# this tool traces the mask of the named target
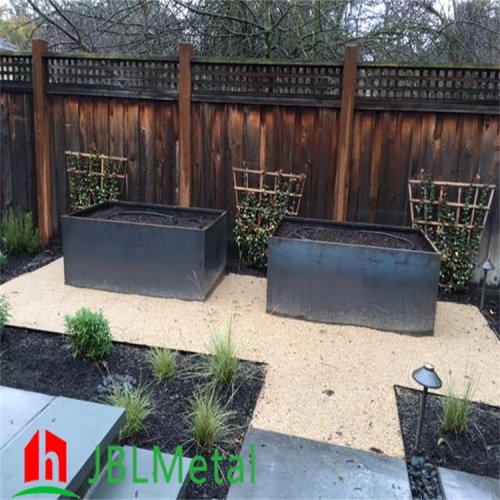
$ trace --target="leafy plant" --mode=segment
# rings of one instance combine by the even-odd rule
[[[207,374],[214,386],[219,387],[225,385],[234,384],[237,369],[239,361],[236,355],[236,347],[232,337],[232,321],[226,332],[218,333],[213,334],[209,348],[210,354],[208,361],[208,372]]]
[[[133,388],[127,385],[115,385],[112,389],[111,393],[107,395],[105,399],[107,403],[117,407],[124,408],[126,413],[126,422],[120,433],[120,437],[124,439],[132,436],[145,429],[144,422],[146,418],[153,414],[155,410],[155,406],[152,400],[150,391],[146,388],[141,387]]]
[[[176,371],[176,367],[178,352],[167,349],[158,348],[154,348],[149,351],[149,360],[153,370],[155,377],[158,381],[163,381],[174,377]]]
[[[113,161],[108,157],[101,154],[97,149],[95,145],[92,145],[90,156],[78,154],[68,155],[68,166],[67,170],[69,182],[71,206],[72,210],[82,209],[103,202],[117,200],[120,192],[120,176],[125,176],[125,168],[123,163]]]
[[[5,326],[8,321],[10,317],[10,306],[7,299],[5,295],[0,295],[0,332],[1,334],[4,330]]]
[[[463,433],[466,429],[470,418],[471,402],[475,387],[472,379],[469,379],[463,394],[462,397],[459,397],[454,385],[450,382],[447,387],[445,395],[442,400],[441,405],[441,425],[443,429],[449,432],[459,433]]]
[[[229,422],[230,418],[230,414],[220,402],[217,397],[214,391],[205,389],[195,393],[190,403],[191,410],[189,431],[196,444],[201,448],[206,449],[210,449],[225,442],[231,434],[232,429]]]
[[[7,265],[7,257],[0,249],[0,269],[1,269]]]
[[[17,211],[10,209],[0,225],[1,233],[1,242],[6,252],[10,254],[35,254],[39,248],[39,231],[34,226],[32,214],[30,213],[23,214]]]
[[[93,312],[86,308],[82,308],[73,316],[65,316],[66,332],[66,337],[72,353],[73,357],[79,356],[83,358],[93,360],[102,358],[108,354],[112,345],[112,337],[108,320],[103,316],[102,312]]]
[[[467,288],[474,269],[474,261],[479,248],[482,231],[481,225],[482,217],[474,216],[476,210],[482,212],[487,203],[491,188],[487,185],[482,185],[479,190],[476,204],[481,208],[474,208],[474,199],[477,186],[473,183],[468,186],[465,192],[464,206],[461,210],[458,217],[454,208],[450,206],[446,189],[439,193],[431,176],[426,175],[423,171],[420,186],[420,200],[428,200],[428,203],[421,202],[416,204],[415,208],[416,218],[414,225],[422,229],[426,226],[421,221],[434,223],[427,226],[427,233],[429,237],[435,244],[442,256],[440,272],[440,284],[450,290],[457,291]],[[479,181],[478,175],[474,181]]]
[[[274,196],[269,193],[269,188],[265,187],[260,199],[253,193],[247,194],[241,202],[235,224],[234,232],[235,240],[239,248],[240,259],[253,266],[263,269],[267,267],[268,241],[273,232],[282,218],[293,213],[298,199],[291,195],[300,193],[302,184],[305,178],[300,181],[293,179],[288,180],[278,175]]]

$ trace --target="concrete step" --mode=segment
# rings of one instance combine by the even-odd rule
[[[496,500],[500,499],[500,480],[494,478],[475,475],[442,467],[438,468],[446,500]]]
[[[227,500],[267,498],[279,499],[302,498],[318,498],[360,500],[382,499],[387,500],[411,500],[411,494],[405,462],[402,460],[350,448],[252,428],[247,433],[240,455],[244,462],[244,472],[243,483],[231,484]],[[251,482],[251,456],[252,444],[254,451],[254,483]]]
[[[154,454],[152,450],[136,449],[136,466],[135,477],[147,480],[147,484],[134,481],[133,464],[133,449],[127,445],[124,449],[124,458],[122,462],[125,467],[126,475],[122,482],[110,484],[107,477],[108,470],[102,470],[100,480],[93,489],[89,490],[87,498],[95,500],[114,500],[153,499],[172,500],[184,497],[185,490],[189,481],[189,467],[192,459],[182,457],[182,481],[179,483],[179,459],[175,464],[169,484],[165,479],[160,465],[158,463],[158,474],[156,484],[154,480]],[[162,457],[166,470],[170,471],[174,456],[163,452]],[[121,472],[119,468],[113,467],[111,471],[112,477],[116,479],[120,477]]]
[[[0,498],[8,498],[25,489],[43,486],[56,486],[77,494],[82,497],[89,487],[88,479],[94,475],[96,445],[100,445],[102,451],[106,454],[108,445],[118,442],[119,432],[125,421],[125,413],[123,409],[95,403],[60,397],[50,400],[45,399],[38,394],[22,391],[15,393],[1,386],[0,395],[2,402],[2,424],[17,412],[16,421],[2,439],[5,441],[0,451]],[[31,470],[38,470],[38,479],[26,482],[26,463],[32,463]],[[30,494],[30,498],[55,498],[53,494],[42,493],[38,496]],[[23,412],[22,408],[29,405],[30,393],[34,403],[32,411]],[[63,452],[66,448],[66,477],[62,476],[64,459]],[[13,408],[4,413],[4,402],[8,400]],[[47,472],[53,468],[53,480],[47,480]],[[54,443],[59,445],[59,458],[54,450]],[[36,473],[32,473],[31,477],[37,477]]]

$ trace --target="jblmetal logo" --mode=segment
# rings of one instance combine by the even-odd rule
[[[49,431],[45,429],[45,456],[47,457],[44,464],[45,476],[45,480],[50,481],[54,481],[53,473],[54,469],[54,459],[57,458],[58,466],[58,482],[63,483],[67,483],[67,442]],[[24,449],[24,482],[27,483],[40,480],[40,432],[38,429]],[[17,497],[32,494],[52,494],[63,495],[78,498],[80,497],[72,492],[60,487],[47,485],[43,485],[25,489],[12,496]],[[54,454],[52,457],[46,455]]]

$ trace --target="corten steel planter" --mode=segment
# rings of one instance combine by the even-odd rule
[[[128,293],[193,300],[204,300],[225,270],[227,246],[227,213],[220,210],[181,208],[162,205],[122,202],[108,202],[62,217],[62,223],[65,281],[69,285]],[[151,211],[177,217],[201,217],[213,219],[204,228],[163,225],[119,220],[119,217],[111,219],[100,219],[96,212],[115,207],[127,211]]]
[[[334,324],[350,324],[397,332],[417,334],[433,334],[434,328],[440,265],[440,253],[421,231],[416,229],[364,224],[342,223],[296,218],[284,218],[270,239],[267,278],[267,312],[275,314]],[[382,232],[402,236],[418,232],[425,241],[425,250],[411,250],[319,241],[280,236],[280,228],[286,222],[301,227],[317,226],[324,228],[339,226],[349,227],[362,232]]]

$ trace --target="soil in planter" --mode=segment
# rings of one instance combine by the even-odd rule
[[[500,408],[482,403],[472,403],[469,424],[465,432],[461,434],[446,432],[441,428],[440,420],[442,395],[428,394],[425,419],[422,435],[422,446],[429,461],[435,465],[483,476],[500,478]],[[401,430],[407,460],[411,461],[414,447],[422,392],[405,387],[395,386],[396,398]],[[442,444],[438,444],[441,437]]]
[[[282,222],[279,227],[275,235],[280,237],[327,242],[397,249],[434,251],[423,235],[417,232],[410,231],[406,232],[402,231],[377,230],[366,227],[357,228],[345,226],[334,226],[317,224]]]
[[[227,495],[228,483],[220,485],[214,481],[213,463],[209,458],[213,452],[199,452],[194,444],[190,444],[188,410],[188,401],[204,381],[199,377],[186,375],[197,368],[201,356],[188,353],[180,353],[178,360],[178,374],[174,379],[161,383],[156,383],[147,358],[148,348],[122,343],[114,343],[110,354],[106,359],[106,363],[95,363],[72,358],[68,349],[63,335],[24,329],[7,327],[1,339],[2,365],[0,383],[7,386],[59,396],[63,396],[90,401],[101,402],[103,396],[99,393],[105,377],[109,374],[136,381],[137,385],[150,387],[156,408],[155,414],[145,420],[146,429],[132,438],[125,439],[121,444],[151,449],[157,444],[163,452],[174,453],[177,445],[183,445],[184,455],[190,457],[200,454],[206,456],[208,468],[206,475],[207,481],[200,485],[190,483],[186,494],[186,498],[223,498]],[[228,402],[227,408],[232,414],[231,425],[235,426],[231,441],[219,448],[226,458],[219,466],[221,470],[220,477],[227,477],[228,467],[227,457],[239,454],[263,383],[265,371],[264,365],[241,361],[239,369],[240,374],[234,397],[230,398],[230,389],[221,393],[221,400]]]
[[[60,240],[53,240],[48,246],[40,248],[38,252],[32,255],[7,255],[7,264],[0,269],[0,285],[12,279],[25,273],[31,272],[50,263],[58,258],[62,256],[62,246]]]
[[[133,207],[116,205],[111,207],[93,211],[85,215],[86,218],[100,219],[147,224],[193,228],[203,229],[209,226],[217,219],[219,215],[179,213],[173,211],[144,207]]]

